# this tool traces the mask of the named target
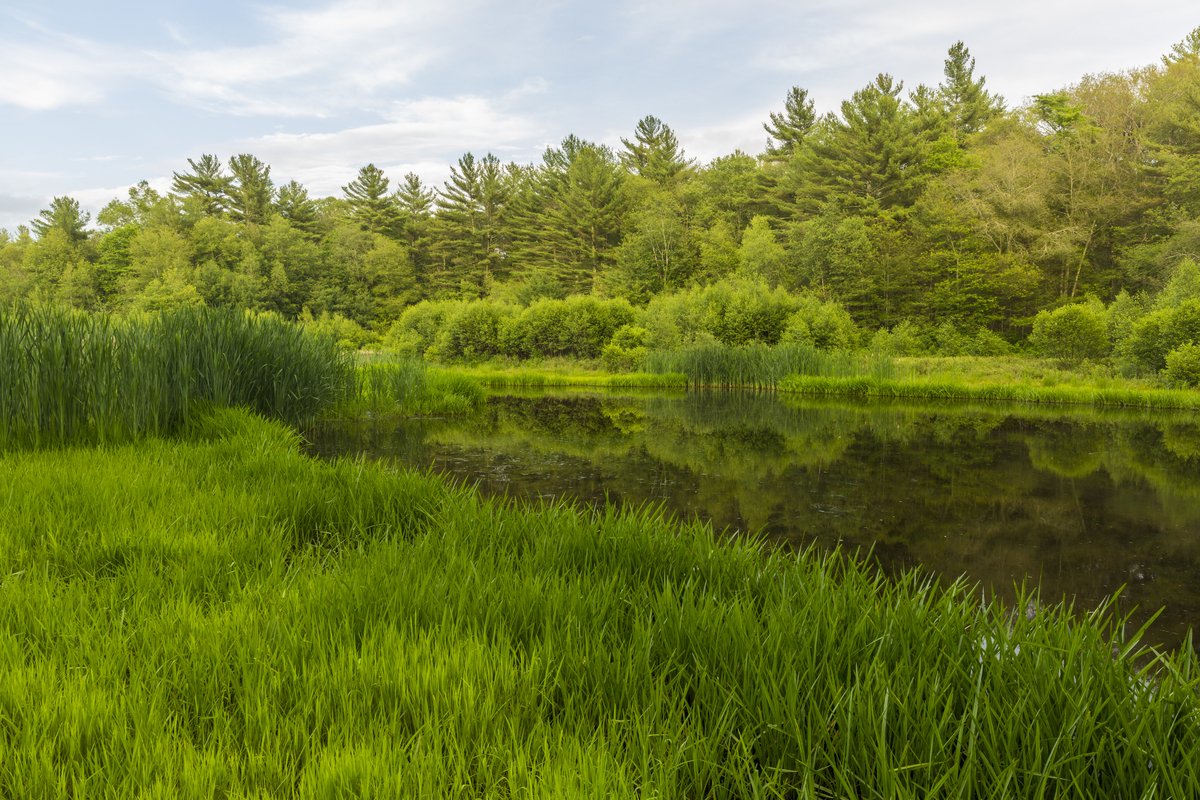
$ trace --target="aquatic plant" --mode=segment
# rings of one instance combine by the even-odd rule
[[[47,307],[0,308],[0,448],[67,444],[77,442],[120,442],[148,434],[174,432],[186,423],[197,406],[246,406],[262,414],[294,423],[309,419],[348,391],[353,366],[332,340],[305,334],[301,329],[274,316],[200,308],[186,308],[155,315],[120,318]]]

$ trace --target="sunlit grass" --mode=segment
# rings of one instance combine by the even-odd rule
[[[764,797],[902,797],[963,796],[1196,797],[1200,792],[1198,672],[1191,650],[1150,660],[1103,611],[1079,621],[1053,607],[1027,615],[980,603],[964,585],[943,590],[913,575],[892,583],[839,554],[790,556],[743,541],[720,541],[703,524],[678,525],[651,511],[528,509],[484,501],[440,481],[356,461],[321,463],[299,455],[295,434],[239,410],[192,421],[188,441],[149,440],[122,447],[10,453],[0,457],[0,796]]]
[[[540,368],[480,365],[472,367],[453,366],[431,368],[431,373],[464,378],[491,389],[570,387],[643,389],[660,388],[679,388],[688,385],[685,376],[675,373],[658,374],[642,373],[612,373],[565,368]]]
[[[890,359],[869,354],[838,351],[822,351],[806,345],[783,345],[771,346],[756,344],[734,347],[711,342],[672,350],[651,351],[646,358],[646,370],[652,373],[678,373],[686,376],[688,385],[698,387],[736,387],[773,388],[786,377],[794,374],[827,376],[870,375],[889,376],[893,373]]]
[[[891,399],[958,400],[1042,404],[1085,405],[1100,407],[1193,410],[1200,409],[1200,392],[1188,390],[1173,390],[1091,385],[1048,385],[1024,382],[993,383],[938,377],[899,379],[879,379],[866,376],[856,377],[824,377],[796,375],[781,381],[779,387],[781,392],[809,395]]]

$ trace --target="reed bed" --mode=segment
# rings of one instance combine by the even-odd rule
[[[1079,617],[1054,606],[1023,614],[980,602],[963,584],[944,589],[914,575],[892,582],[841,554],[786,556],[752,542],[720,540],[706,525],[679,525],[651,510],[582,512],[558,505],[530,508],[483,501],[434,477],[395,472],[360,461],[319,462],[299,456],[295,433],[242,411],[222,411],[192,420],[190,441],[149,439],[134,446],[0,454],[0,562],[0,796],[291,797],[889,797],[1200,797],[1200,673],[1190,646],[1172,655],[1146,652],[1105,609]]]
[[[937,378],[883,379],[869,376],[835,377],[796,375],[783,380],[779,386],[781,392],[818,396],[834,396],[893,399],[965,400],[1056,405],[1080,405],[1104,408],[1153,409],[1200,411],[1200,391],[1070,385],[1046,386],[1027,383],[971,383]]]
[[[686,376],[688,385],[696,387],[727,387],[774,388],[789,375],[849,376],[866,375],[889,377],[893,374],[892,362],[885,357],[864,353],[853,353],[842,351],[822,351],[810,346],[786,344],[772,346],[757,344],[733,347],[716,343],[707,343],[671,350],[652,351],[646,358],[645,367],[650,373],[678,373]]]
[[[376,360],[360,365],[356,372],[355,390],[347,401],[330,412],[329,416],[348,417],[369,415],[375,417],[391,414],[408,416],[451,415],[467,413],[480,407],[484,399],[484,392],[480,385],[466,376],[431,368],[420,358],[402,358],[390,360]]]
[[[350,359],[331,341],[312,337],[276,317],[206,309],[189,309],[160,315],[122,319],[52,308],[0,308],[0,448],[54,446],[72,443],[112,443],[181,429],[197,407],[244,405],[260,413],[294,423],[305,421],[348,391],[352,367]]]

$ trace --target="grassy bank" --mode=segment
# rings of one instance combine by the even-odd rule
[[[1085,385],[1048,385],[1024,382],[994,383],[947,378],[927,377],[884,379],[865,376],[855,377],[825,377],[797,375],[782,380],[778,387],[780,392],[817,396],[868,398],[973,401],[1147,409],[1200,410],[1200,391]]]
[[[611,373],[566,367],[558,368],[537,368],[513,366],[484,365],[470,366],[449,366],[430,368],[433,372],[469,380],[491,389],[574,387],[639,389],[658,389],[681,388],[687,385],[687,377],[676,373],[656,374],[644,373]]]
[[[712,343],[669,350],[653,351],[647,355],[645,367],[648,372],[658,374],[677,374],[685,376],[687,385],[694,387],[720,387],[775,388],[788,376],[797,374],[840,377],[864,375],[890,377],[893,373],[891,359],[864,354],[841,351],[823,351],[807,345],[792,345],[784,344],[773,346],[754,344],[735,347]]]
[[[1134,666],[1144,655],[1100,614],[1073,624],[1055,608],[1015,617],[999,607],[980,608],[966,588],[939,590],[914,578],[888,583],[840,555],[788,557],[742,542],[718,543],[703,525],[675,526],[652,513],[578,512],[560,506],[529,510],[488,503],[430,477],[399,474],[359,462],[320,463],[298,455],[294,433],[238,410],[191,423],[188,441],[151,440],[123,447],[0,455],[5,513],[0,517],[0,796],[784,797],[1003,796],[1193,797],[1200,793],[1200,710],[1195,659],[1188,652],[1158,661],[1151,681]]]

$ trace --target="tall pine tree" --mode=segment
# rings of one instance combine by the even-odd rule
[[[692,163],[685,158],[675,133],[657,117],[647,115],[636,124],[634,140],[621,139],[626,151],[621,154],[621,160],[627,169],[660,185],[666,185],[684,175]]]

